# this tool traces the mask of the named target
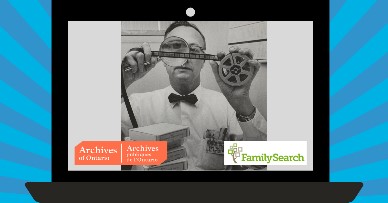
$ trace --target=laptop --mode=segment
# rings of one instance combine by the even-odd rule
[[[204,3],[171,1],[153,3],[116,2],[87,4],[77,1],[53,2],[53,50],[52,54],[53,60],[53,85],[52,182],[27,182],[26,187],[37,202],[88,202],[155,201],[241,201],[254,199],[272,202],[288,201],[309,202],[352,202],[361,188],[363,183],[337,183],[329,182],[329,1],[315,2],[309,10],[305,9],[309,2],[303,1],[283,3],[282,7],[289,8],[279,13],[277,3],[261,2],[256,5],[245,2],[221,2],[214,7]],[[127,36],[121,29],[113,32],[105,31],[123,25],[122,20],[141,22],[140,25],[149,26],[153,21],[159,30],[153,30],[145,34],[140,31],[133,30],[131,38],[138,37],[139,42],[144,40],[144,34],[150,39],[162,39],[164,23],[174,19],[186,20],[199,24],[205,21],[218,23],[219,27],[208,26],[204,32],[224,27],[231,32],[246,26],[262,26],[266,22],[266,28],[272,29],[278,20],[303,21],[310,21],[314,28],[310,36],[313,41],[313,68],[311,80],[313,88],[313,113],[312,125],[303,126],[303,122],[288,133],[287,136],[295,136],[310,127],[314,137],[307,144],[311,152],[309,158],[310,162],[305,167],[285,166],[268,166],[265,171],[246,170],[220,171],[128,171],[120,166],[74,166],[74,142],[86,140],[107,140],[105,136],[99,137],[93,134],[88,134],[86,129],[93,129],[102,134],[109,134],[109,129],[120,129],[118,122],[116,126],[106,126],[98,124],[99,120],[110,120],[110,115],[120,117],[121,109],[104,105],[98,98],[118,98],[120,78],[116,80],[106,80],[95,73],[102,73],[101,68],[108,58],[120,58],[113,53],[124,54],[127,50],[120,50]],[[268,37],[264,40],[256,39],[243,41],[258,47],[268,46],[267,50],[273,49],[275,36],[268,32]],[[279,60],[268,50],[268,56],[258,58],[270,75]],[[96,120],[75,120],[71,115],[82,114],[74,106],[83,106],[85,111]],[[80,44],[96,51],[97,55],[85,52],[80,48],[78,53],[74,48]],[[94,62],[76,64],[69,58],[89,58]],[[185,15],[186,8],[195,8],[195,15],[191,17]],[[78,124],[84,126],[84,130],[76,131],[69,126]],[[120,34],[111,41],[97,38],[113,36],[116,32]],[[119,59],[116,64],[102,69],[107,72],[120,64]],[[280,102],[291,103],[297,98],[290,94],[289,99]],[[301,68],[304,63],[299,63],[289,69]],[[299,28],[290,23],[289,32]],[[308,60],[308,56],[300,55],[298,60]],[[269,76],[268,85],[277,79]],[[270,21],[247,21],[245,20],[265,19]],[[73,40],[81,37],[86,41],[79,42]],[[237,21],[246,21],[243,25],[236,25]],[[274,120],[268,119],[269,129]],[[228,45],[243,43],[229,41]],[[285,87],[293,84],[277,83]],[[75,36],[73,31],[82,28]],[[268,106],[268,118],[272,114]],[[121,140],[121,135],[117,134],[117,140]],[[222,38],[220,34],[212,38]],[[268,94],[273,90],[268,86]],[[81,133],[86,137],[76,137]],[[84,84],[75,83],[78,79]],[[300,110],[301,115],[307,113]],[[299,52],[295,46],[296,55]]]

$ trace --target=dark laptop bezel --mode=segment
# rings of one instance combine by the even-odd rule
[[[91,4],[84,1],[53,1],[52,22],[52,136],[52,182],[88,182],[92,181],[109,182],[124,181],[128,182],[161,181],[174,181],[178,182],[185,181],[226,181],[230,182],[241,181],[284,182],[329,182],[329,1],[286,1],[281,3],[268,1],[262,2],[258,5],[246,2],[247,6],[240,9],[225,1],[215,5],[206,5],[202,2],[190,2],[176,1],[144,3],[140,5],[133,1],[120,1],[107,3],[103,1],[95,1]],[[131,20],[212,20],[216,21],[229,20],[251,20],[256,19],[270,21],[283,20],[300,21],[314,21],[314,60],[314,114],[313,171],[267,171],[263,172],[251,171],[192,171],[157,172],[105,171],[68,171],[68,70],[68,21],[87,20],[110,20],[114,21]],[[185,16],[185,10],[189,7],[197,8],[195,16],[191,18]],[[290,64],[290,68],[297,68],[297,64]],[[221,11],[227,11],[232,14],[225,13]],[[174,6],[170,8],[167,3]],[[177,10],[181,12],[173,12]]]

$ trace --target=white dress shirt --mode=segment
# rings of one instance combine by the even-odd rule
[[[168,123],[188,126],[190,129],[190,136],[186,138],[184,145],[187,151],[188,165],[190,170],[224,170],[223,155],[206,153],[206,143],[204,136],[207,129],[219,131],[222,128],[229,128],[229,134],[236,134],[240,139],[251,140],[259,139],[258,133],[266,136],[267,130],[267,122],[257,109],[255,116],[251,121],[245,122],[237,122],[236,113],[222,93],[204,88],[201,85],[190,94],[195,94],[198,99],[195,105],[182,101],[175,103],[169,103],[168,96],[172,93],[179,95],[171,86],[155,91],[144,93],[134,93],[129,98],[136,119],[139,127],[147,126],[158,123]],[[128,131],[132,126],[125,104],[126,103],[122,103],[121,124],[123,133],[128,137]]]

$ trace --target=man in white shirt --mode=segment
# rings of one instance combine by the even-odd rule
[[[191,135],[184,142],[187,152],[189,170],[224,170],[223,155],[206,153],[206,143],[204,136],[206,130],[220,130],[220,128],[228,128],[229,132],[233,137],[226,137],[227,140],[235,139],[240,140],[254,140],[263,141],[267,140],[267,122],[257,109],[253,105],[249,96],[249,90],[253,79],[261,66],[257,60],[248,60],[249,65],[254,69],[254,76],[245,85],[234,87],[224,83],[218,74],[218,64],[214,61],[209,61],[218,84],[222,93],[207,89],[200,85],[200,73],[205,61],[200,59],[188,59],[182,66],[172,67],[165,64],[171,85],[163,89],[145,93],[138,93],[130,95],[129,100],[139,127],[163,122],[189,126]],[[145,75],[157,64],[158,59],[151,56],[151,50],[149,44],[143,43],[142,47],[145,52],[130,51],[124,56],[122,67],[129,66],[132,71],[123,71],[125,90],[133,83]],[[172,36],[180,37],[186,41],[190,47],[203,53],[206,48],[205,38],[198,28],[194,25],[185,21],[179,21],[171,24],[165,34],[165,38]],[[122,133],[128,137],[128,130],[133,128],[125,104],[122,102]],[[231,47],[229,52],[243,54],[252,59],[253,55],[250,50]],[[226,54],[220,51],[217,56],[222,59]]]

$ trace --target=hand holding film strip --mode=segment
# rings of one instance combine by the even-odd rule
[[[121,70],[123,74],[124,79],[125,89],[127,89],[129,85],[145,76],[150,70],[154,68],[159,61],[160,61],[158,57],[151,56],[151,49],[149,44],[145,42],[141,46],[141,48],[136,48],[129,50],[124,57],[121,64]]]

